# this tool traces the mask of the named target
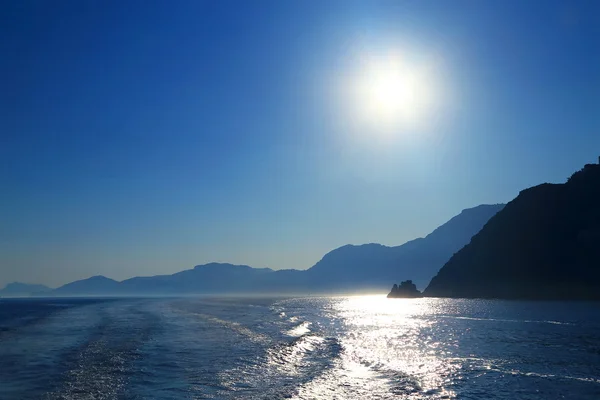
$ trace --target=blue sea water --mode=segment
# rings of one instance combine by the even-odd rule
[[[101,299],[0,299],[0,399],[451,399],[600,399],[600,303],[527,302],[437,299],[387,299],[381,295],[358,297],[265,299],[251,298]]]

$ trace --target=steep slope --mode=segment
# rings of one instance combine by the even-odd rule
[[[447,260],[457,251],[469,242],[472,236],[476,234],[493,215],[503,208],[503,203],[494,205],[482,205],[463,211],[425,237],[410,241],[400,246],[389,247],[378,244],[369,244],[357,246],[347,245],[336,249],[327,254],[307,272],[310,283],[315,289],[331,289],[350,290],[360,287],[377,289],[388,288],[390,283],[407,278],[412,279],[418,287],[423,288]]]
[[[564,184],[544,184],[524,190],[500,212],[490,220],[468,245],[452,257],[432,280],[425,292],[426,296],[460,297],[553,299],[600,299],[600,165],[589,164],[577,172]]]
[[[36,284],[29,284],[17,282],[14,282],[9,284],[4,288],[0,290],[0,296],[26,296],[37,295],[41,294],[46,293],[52,290],[48,287],[44,285]]]

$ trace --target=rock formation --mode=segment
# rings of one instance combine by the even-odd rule
[[[400,286],[394,284],[391,291],[387,296],[387,298],[415,298],[422,297],[422,293],[418,290],[415,284],[410,280],[401,282]]]

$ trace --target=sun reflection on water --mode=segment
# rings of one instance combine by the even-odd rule
[[[431,319],[424,317],[435,314],[438,303],[431,299],[388,299],[379,295],[349,297],[333,303],[332,308],[341,317],[343,327],[340,342],[343,350],[334,367],[321,377],[304,386],[298,394],[298,399],[347,399],[351,398],[382,399],[393,397],[408,399],[447,399],[456,397],[454,392],[447,388],[449,382],[460,374],[460,363],[448,364],[443,356],[444,351],[439,341],[430,333],[433,323]],[[449,342],[455,340],[450,337]]]

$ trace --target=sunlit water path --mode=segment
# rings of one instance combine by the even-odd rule
[[[388,300],[383,295],[339,298],[251,299],[229,298],[82,300],[0,300],[0,399],[365,399],[539,399],[543,398],[600,399],[600,304],[429,299]]]

